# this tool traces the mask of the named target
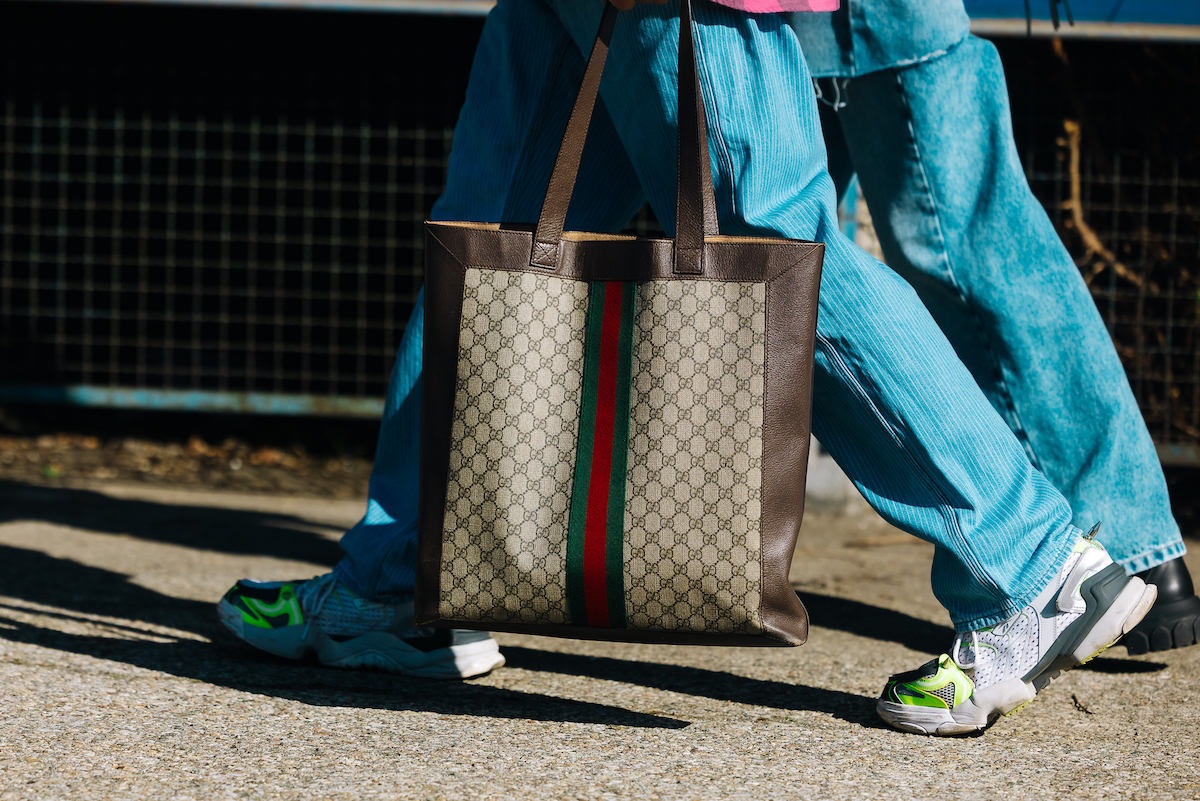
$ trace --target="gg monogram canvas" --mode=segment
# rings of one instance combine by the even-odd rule
[[[545,275],[472,269],[466,270],[445,512],[440,613],[445,618],[726,632],[759,634],[762,416],[765,364],[765,288],[762,284],[721,282],[578,282]]]

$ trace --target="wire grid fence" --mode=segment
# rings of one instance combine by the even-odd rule
[[[1090,252],[1073,210],[1069,153],[1061,146],[1043,166],[1032,152],[1025,156],[1029,179],[1076,258],[1124,364],[1135,395],[1154,438],[1161,443],[1200,443],[1200,320],[1200,176],[1185,177],[1178,158],[1155,159],[1134,153],[1117,153],[1103,172],[1097,170],[1092,158],[1083,156],[1079,171],[1079,196],[1084,224],[1093,229],[1108,254]]]
[[[365,123],[320,125],[310,119],[149,115],[100,114],[94,109],[9,102],[3,114],[0,309],[11,371],[28,381],[150,388],[368,396],[383,395],[392,357],[421,278],[422,223],[443,182],[451,130]]]

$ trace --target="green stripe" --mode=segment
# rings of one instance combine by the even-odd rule
[[[566,583],[569,624],[586,625],[587,620],[584,581],[584,563],[585,531],[595,426],[599,365],[604,314],[605,282],[598,281],[591,283],[586,331],[583,380],[576,459],[568,527]]]
[[[632,354],[635,306],[638,286],[635,282],[624,282],[622,288],[622,309],[618,349],[618,370],[616,384],[615,419],[606,539],[606,577],[610,627],[627,627],[625,603],[624,563],[625,506],[629,436]]]

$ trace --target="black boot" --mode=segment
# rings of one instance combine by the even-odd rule
[[[1196,595],[1188,569],[1181,556],[1137,575],[1148,584],[1155,584],[1158,588],[1157,600],[1145,618],[1121,639],[1131,655],[1141,654],[1150,651],[1162,651],[1188,646],[1200,641],[1200,599]]]

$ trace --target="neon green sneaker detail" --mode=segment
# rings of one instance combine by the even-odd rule
[[[288,659],[301,659],[313,653],[321,664],[333,667],[381,670],[404,675],[440,679],[461,679],[482,675],[505,664],[497,643],[487,632],[456,629],[437,629],[414,626],[414,605],[411,597],[387,603],[362,597],[330,573],[307,580],[267,582],[241,579],[222,597],[216,607],[221,624],[238,639],[258,649]]]
[[[890,677],[883,692],[882,699],[902,705],[938,708],[948,710],[963,703],[974,692],[974,682],[946,653],[937,658],[914,670]]]
[[[1154,603],[1156,588],[1127,575],[1094,539],[1080,535],[1057,573],[1031,601],[1002,623],[957,635],[949,652],[913,671],[890,677],[876,706],[877,714],[890,725],[905,732],[940,736],[964,734],[983,730],[999,717],[1024,707],[1058,675],[1095,657],[1138,623]]]
[[[223,600],[240,612],[243,624],[266,629],[272,629],[301,624],[305,622],[304,611],[295,590],[300,581],[278,582],[258,582],[238,581],[225,595]]]

